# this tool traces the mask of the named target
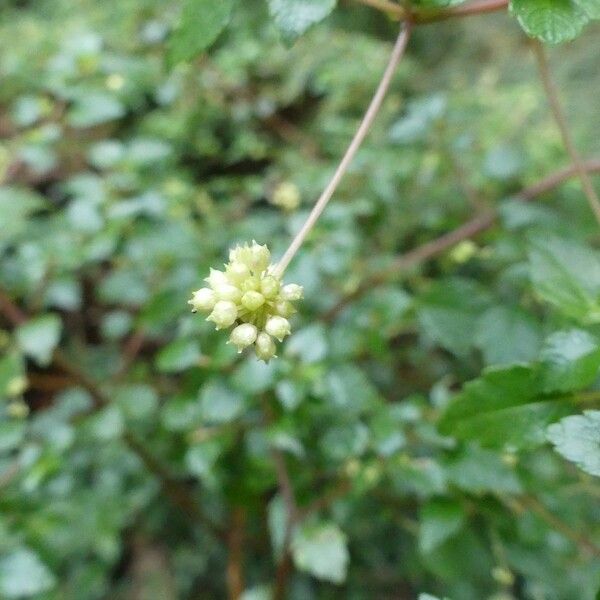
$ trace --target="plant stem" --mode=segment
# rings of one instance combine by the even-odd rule
[[[395,44],[388,63],[378,87],[358,129],[355,134],[345,154],[337,168],[332,178],[317,201],[306,221],[295,237],[275,268],[274,275],[281,277],[289,264],[316,223],[335,191],[370,129],[386,95],[397,66],[403,55],[410,35],[411,25],[407,22],[402,27]]]
[[[595,191],[588,173],[584,166],[580,155],[575,145],[560,103],[558,90],[552,78],[548,61],[544,48],[540,42],[534,41],[533,46],[541,79],[555,120],[559,128],[564,145],[579,176],[584,193],[593,212],[600,225],[600,200]]]
[[[334,319],[348,304],[376,286],[391,280],[396,279],[408,269],[435,257],[464,240],[469,239],[491,228],[497,220],[497,213],[493,211],[487,211],[473,218],[457,228],[435,239],[425,243],[395,258],[390,265],[368,276],[356,289],[345,296],[322,316],[323,321],[329,322]],[[528,202],[553,189],[565,181],[579,174],[575,165],[571,165],[548,176],[518,193],[514,198],[524,202]],[[582,163],[583,168],[587,173],[600,172],[600,159],[591,159]]]

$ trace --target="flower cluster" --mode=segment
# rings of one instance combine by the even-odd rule
[[[294,284],[283,285],[270,263],[271,257],[268,248],[253,241],[251,245],[238,246],[230,251],[229,258],[224,271],[211,269],[210,274],[205,280],[209,285],[196,291],[189,302],[193,311],[211,312],[206,320],[214,322],[217,330],[234,326],[230,336],[229,342],[237,347],[239,352],[248,347],[253,345],[258,358],[266,362],[275,357],[276,347],[275,340],[282,341],[291,331],[289,317],[296,312],[292,302],[302,299],[303,291],[301,286]]]

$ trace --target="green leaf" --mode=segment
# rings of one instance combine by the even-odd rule
[[[585,11],[574,2],[570,0],[511,0],[510,8],[527,34],[548,43],[555,44],[574,39],[582,30],[589,19]]]
[[[17,353],[13,352],[7,354],[0,359],[0,399],[20,395],[26,386],[26,380],[24,376],[24,367],[22,357]]]
[[[530,276],[535,290],[542,298],[556,307],[566,316],[588,323],[600,322],[600,253],[573,241],[556,238],[532,241],[529,253]]]
[[[462,279],[453,279],[440,282],[431,287],[421,299],[421,306],[418,311],[418,317],[422,328],[430,338],[441,346],[459,356],[467,354],[472,347],[474,342],[473,333],[477,328],[478,313],[485,309],[488,300],[485,291],[473,281]]]
[[[183,61],[191,60],[211,46],[228,24],[234,0],[185,0],[183,7],[180,24],[171,36],[169,44],[169,57],[172,64]]]
[[[528,361],[537,357],[541,342],[541,337],[538,325],[534,319],[526,313],[516,308],[505,306],[499,306],[487,310],[478,321],[475,336],[476,345],[481,349],[487,365],[505,364],[522,361]]]
[[[298,569],[306,572],[320,579],[340,584],[345,580],[349,556],[345,535],[335,524],[329,523],[306,524],[297,530],[294,536],[292,544],[292,553],[295,565]]]
[[[569,402],[561,397],[547,397],[539,396],[542,389],[542,380],[539,369],[527,366],[516,365],[504,368],[492,368],[484,371],[483,376],[466,384],[463,390],[452,400],[443,416],[439,426],[441,432],[465,440],[477,440],[484,445],[495,446],[507,446],[516,448],[536,446],[545,442],[545,426],[567,413],[569,409]]]
[[[593,475],[600,476],[600,411],[589,410],[580,415],[574,415],[563,418],[560,422],[550,425],[547,430],[547,438],[554,446],[556,451],[569,461],[573,462],[582,470]]]
[[[229,387],[224,381],[215,379],[209,382],[202,387],[199,395],[202,415],[205,420],[212,423],[224,423],[232,421],[238,417],[244,410],[244,401],[243,396]]]
[[[88,92],[77,98],[69,111],[67,119],[71,126],[79,128],[85,128],[92,127],[118,119],[124,116],[125,112],[125,108],[121,102],[116,98],[108,94],[100,92]]]
[[[546,340],[540,356],[542,363],[543,388],[545,392],[556,391],[570,391],[582,389],[593,383],[597,376],[600,365],[600,347],[597,340],[588,332],[578,329],[554,333]]]
[[[194,366],[197,366],[201,357],[201,353],[199,345],[195,340],[185,339],[181,339],[173,342],[163,348],[159,353],[156,360],[156,365],[159,371],[166,372],[180,372]]]
[[[193,475],[197,477],[206,477],[210,475],[214,465],[222,450],[221,444],[215,440],[208,440],[191,446],[186,453],[185,457],[185,461],[188,471]]]
[[[277,26],[284,40],[291,42],[301,35],[313,25],[319,22],[329,15],[336,6],[336,0],[268,0],[269,11]]]
[[[465,521],[465,515],[460,505],[456,502],[448,500],[433,500],[423,506],[420,517],[419,542],[420,551],[425,554],[430,553],[452,536],[462,527]]]
[[[35,553],[26,549],[20,549],[0,559],[0,597],[8,600],[12,599],[25,598],[41,594],[51,589],[55,584],[55,577]]]
[[[13,187],[0,187],[0,223],[2,223],[0,230],[0,249],[6,244],[10,242],[22,233],[26,229],[28,216],[46,205],[41,197],[29,190]]]
[[[600,19],[600,0],[574,0],[575,4],[587,14],[590,19]]]
[[[41,366],[47,366],[51,361],[53,353],[60,339],[61,330],[62,324],[60,319],[57,315],[49,314],[34,318],[19,327],[16,331],[16,337],[19,345],[25,354],[32,358],[35,362]]]
[[[448,464],[446,470],[448,478],[453,484],[465,491],[478,494],[488,492],[517,494],[521,492],[521,484],[515,472],[506,464],[502,460],[499,454],[493,451],[472,445],[463,449],[459,455]]]

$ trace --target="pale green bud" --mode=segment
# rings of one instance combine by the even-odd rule
[[[207,311],[212,310],[217,300],[215,292],[209,288],[201,288],[193,293],[192,299],[188,301],[194,312],[199,311]]]
[[[280,288],[280,281],[275,277],[269,275],[264,277],[261,281],[261,291],[265,298],[269,299],[273,299],[278,295]]]
[[[253,291],[260,291],[260,281],[258,277],[250,277],[242,282],[241,286],[242,292]]]
[[[281,342],[285,337],[291,333],[291,329],[289,321],[287,319],[280,316],[271,316],[267,321],[265,327],[265,331],[270,335],[274,337]]]
[[[276,313],[281,316],[287,318],[288,318],[297,312],[293,305],[289,302],[284,300],[279,300],[281,301],[276,302],[274,306]]]
[[[270,252],[266,245],[259,245],[254,239],[250,247],[251,253],[251,260],[252,264],[249,266],[259,273],[266,270],[270,264],[271,258]]]
[[[231,326],[235,321],[237,317],[237,310],[236,306],[232,301],[221,300],[216,303],[212,312],[206,319],[215,323],[216,329],[222,329]]]
[[[276,347],[275,343],[271,337],[267,333],[261,332],[257,337],[255,344],[255,348],[256,356],[263,361],[268,362],[271,358],[275,357]]]
[[[247,265],[241,262],[232,262],[227,265],[226,270],[226,274],[229,280],[235,284],[239,284],[243,282],[251,276],[250,270]]]
[[[289,301],[297,301],[303,298],[303,287],[299,285],[295,284],[288,284],[283,286],[281,290],[281,299]]]
[[[205,280],[211,288],[215,289],[219,285],[227,284],[228,282],[227,276],[224,272],[211,268],[209,277],[205,278]]]
[[[242,293],[240,289],[232,284],[228,283],[218,284],[214,289],[216,294],[219,300],[227,300],[235,303],[239,302],[242,296]]]
[[[255,291],[249,291],[244,293],[242,297],[241,302],[244,307],[250,311],[254,311],[261,307],[264,304],[265,300],[264,296],[259,292]]]
[[[244,323],[234,328],[230,336],[230,343],[238,347],[238,353],[241,353],[243,349],[253,344],[257,338],[258,332],[257,328],[253,325],[248,323]]]

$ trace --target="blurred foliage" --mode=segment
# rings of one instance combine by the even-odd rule
[[[224,3],[202,17],[190,5],[153,0],[13,0],[4,3],[0,15],[0,398],[0,599],[174,598],[269,598],[276,571],[287,584],[286,598],[434,598],[473,599],[592,600],[600,586],[599,468],[600,334],[600,237],[577,181],[571,180],[526,204],[517,192],[567,164],[559,133],[549,114],[526,39],[512,19],[502,14],[418,27],[370,136],[315,231],[289,268],[289,280],[304,285],[306,298],[279,359],[266,365],[236,352],[203,319],[187,313],[186,301],[210,267],[221,265],[231,244],[256,239],[281,255],[338,162],[379,80],[397,24],[376,10],[353,3],[280,0]],[[585,156],[599,155],[599,27],[592,24],[578,40],[551,55],[578,146]],[[397,256],[430,241],[488,209],[498,211],[499,221],[486,233],[409,269],[385,271]],[[301,519],[286,540],[289,498],[280,477],[282,464],[291,481]],[[280,189],[294,190],[294,202],[284,211],[274,199]],[[345,302],[372,274],[383,270],[389,275]],[[277,569],[289,541],[294,568]],[[181,64],[213,42],[210,53]]]

